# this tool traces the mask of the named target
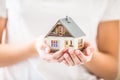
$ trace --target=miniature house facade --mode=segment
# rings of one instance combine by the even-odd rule
[[[45,37],[47,43],[51,48],[53,51],[56,51],[63,48],[74,47],[76,49],[77,49],[81,50],[84,46],[85,34],[77,25],[72,19],[73,18],[67,17],[59,20],[58,21],[55,25]]]

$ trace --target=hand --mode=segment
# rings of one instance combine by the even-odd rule
[[[63,61],[66,65],[71,66],[82,64],[83,64],[90,61],[92,57],[94,50],[94,49],[90,44],[89,42],[85,42],[85,45],[83,51],[72,49],[74,48],[69,48],[67,53],[66,53],[63,55],[65,59],[64,61]]]
[[[65,58],[61,56],[63,56],[63,54],[68,50],[66,49],[62,49],[54,53],[51,53],[50,47],[46,44],[46,41],[45,41],[43,36],[39,36],[41,37],[36,41],[36,47],[37,51],[39,54],[41,59],[42,59],[48,62],[60,62]]]

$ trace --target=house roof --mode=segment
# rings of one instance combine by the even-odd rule
[[[73,18],[67,17],[65,18],[63,18],[58,21],[59,22],[65,27],[72,36],[76,38],[80,37],[85,36],[85,34],[80,28],[72,19]],[[57,26],[55,25],[52,29],[51,31]],[[48,36],[50,32],[46,35]]]
[[[70,32],[73,37],[80,37],[85,36],[85,34],[80,28],[72,19],[72,18],[69,17],[67,18],[60,19],[60,21],[65,28]]]

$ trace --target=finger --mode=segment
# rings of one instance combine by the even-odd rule
[[[66,60],[63,60],[63,63],[68,66],[69,66],[69,65]]]
[[[86,47],[88,48],[84,49],[83,53],[85,54],[83,55],[89,56],[94,52],[94,48],[92,47]]]
[[[45,48],[50,48],[50,46],[45,42],[47,41],[43,40],[42,45],[42,46],[45,50]]]
[[[89,48],[91,53],[93,53],[95,50],[93,46],[89,46],[91,47],[87,47]]]
[[[46,61],[48,62],[52,61],[52,55],[48,54],[47,55],[44,51],[40,51],[40,58],[41,58]]]
[[[84,49],[83,53],[85,54],[83,55],[89,56],[91,53],[90,48],[85,48],[87,49]]]
[[[36,40],[36,48],[38,51],[42,50],[46,52],[47,53],[51,52],[50,51],[50,47],[46,44],[46,42],[43,37],[40,37],[40,38]]]
[[[48,62],[58,62],[55,58],[54,60],[51,54],[47,54],[43,56],[45,57],[42,59]]]
[[[81,64],[80,63],[80,61],[78,57],[76,56],[75,51],[75,50],[71,48],[70,50],[69,48],[69,52],[72,59],[75,65]]]
[[[64,59],[63,55],[62,58],[61,56],[58,60],[58,62],[62,62]]]
[[[84,46],[84,48],[86,48],[91,45],[90,44],[88,41],[85,41]]]
[[[47,44],[45,40],[43,40],[42,43],[41,49],[45,51],[46,53],[50,53],[50,46],[48,45]]]
[[[70,66],[74,66],[74,62],[73,61],[69,55],[70,54],[66,53],[63,55],[65,59],[69,65]]]
[[[76,50],[75,52],[80,60],[81,60],[82,63],[86,63],[87,62],[87,58],[80,50]]]
[[[51,52],[50,47],[46,47],[45,50],[46,53],[50,53]]]
[[[54,59],[59,59],[62,55],[63,57],[63,54],[68,50],[65,48],[63,49],[62,49],[54,53],[53,56]]]

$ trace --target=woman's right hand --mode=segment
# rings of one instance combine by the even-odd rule
[[[51,53],[50,47],[47,45],[45,40],[44,37],[41,36],[36,42],[36,47],[37,51],[39,54],[41,59],[42,59],[48,62],[62,62],[63,58],[64,60],[63,54],[68,50],[66,49],[65,48],[58,51],[54,53]]]

